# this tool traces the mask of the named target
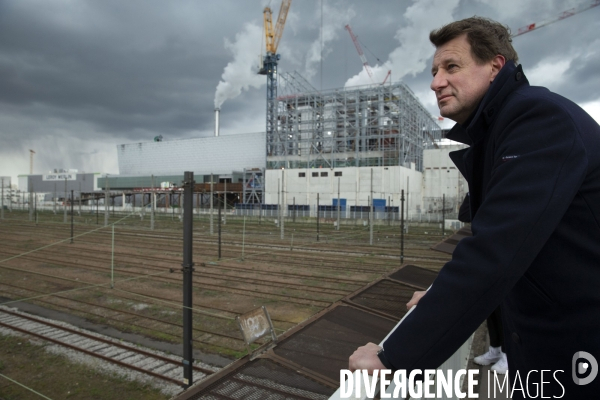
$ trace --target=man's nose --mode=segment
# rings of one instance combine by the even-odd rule
[[[446,86],[447,85],[447,81],[442,71],[438,71],[435,76],[434,76],[432,81],[430,87],[433,91],[437,91]]]

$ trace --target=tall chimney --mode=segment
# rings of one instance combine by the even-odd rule
[[[220,126],[220,108],[216,107],[214,111],[215,111],[215,119],[214,136],[217,137],[219,136]]]

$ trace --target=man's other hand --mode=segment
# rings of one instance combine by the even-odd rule
[[[372,375],[374,370],[386,369],[385,367],[381,362],[376,353],[382,348],[376,344],[372,343],[369,343],[364,346],[358,348],[349,358],[349,368],[351,371],[360,370],[366,370]]]
[[[417,305],[420,300],[427,292],[428,291],[415,291],[411,299],[407,304],[407,309],[409,309],[416,305]]]

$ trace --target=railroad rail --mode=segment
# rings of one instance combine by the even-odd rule
[[[94,357],[130,370],[136,371],[178,385],[182,385],[183,369],[180,359],[173,356],[162,355],[155,351],[150,351],[129,345],[115,339],[106,338],[94,333],[89,333],[74,327],[69,327],[7,308],[0,305],[0,326],[23,334],[54,343],[78,352]],[[199,379],[216,371],[195,365],[194,370],[194,380]]]

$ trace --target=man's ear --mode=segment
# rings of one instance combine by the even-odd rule
[[[490,82],[492,82],[495,78],[506,62],[505,57],[501,55],[497,55],[491,60],[491,64],[492,70],[491,68]]]

